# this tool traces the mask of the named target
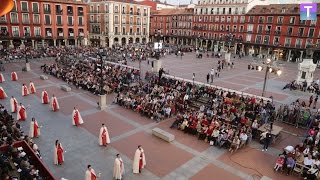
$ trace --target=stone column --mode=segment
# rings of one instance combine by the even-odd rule
[[[35,48],[35,40],[31,40],[32,42],[32,47]]]
[[[291,50],[290,48],[287,56],[287,60],[289,63],[291,56]]]
[[[10,40],[10,43],[9,48],[14,48],[13,41],[14,40]]]
[[[244,56],[245,52],[245,48],[244,44],[242,44],[241,51],[243,54]]]
[[[302,62],[303,60],[302,61],[303,56],[303,52],[305,51],[300,51],[301,55],[300,53],[300,59],[298,60]]]
[[[238,53],[237,52],[237,45],[239,44],[235,43],[234,48],[234,54]]]
[[[53,42],[54,42],[54,46],[58,45],[56,43],[56,41],[58,40],[54,39]],[[60,45],[61,45],[61,44],[60,43]]]
[[[211,51],[213,51],[214,43],[213,39],[212,41],[211,39]]]
[[[35,49],[38,49],[38,43],[39,42],[35,41],[34,42]]]
[[[269,56],[270,50],[270,48],[267,48],[267,56]]]
[[[225,47],[225,42],[223,40],[222,45],[222,49],[224,53]]]
[[[193,39],[191,39],[191,45],[193,45]]]
[[[208,49],[208,40],[206,40],[206,49]]]
[[[198,38],[196,38],[196,47],[198,47]]]
[[[43,48],[45,44],[45,40],[42,40],[42,46]]]
[[[200,42],[200,46],[202,49],[203,44],[203,40],[201,40]]]
[[[21,43],[20,48],[24,49],[25,47],[24,40],[21,40]]]
[[[65,46],[68,46],[68,41],[69,40],[65,39],[64,38]]]
[[[262,46],[260,46],[259,49],[259,55],[261,55],[262,50]]]

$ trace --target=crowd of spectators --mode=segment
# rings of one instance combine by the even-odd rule
[[[320,93],[319,82],[320,84],[319,80],[315,81],[313,81],[309,86],[306,81],[302,82],[303,83],[299,83],[295,80],[287,84],[283,87],[283,90],[287,89],[292,90],[297,90],[305,92],[313,93],[318,94],[320,94]]]
[[[25,140],[33,150],[38,157],[41,158],[39,149],[37,145],[21,130],[18,122],[14,120],[14,119],[1,104],[0,107],[0,127],[1,125],[0,134],[0,146],[8,146],[7,151],[0,151],[0,179],[8,179],[33,180],[42,180],[41,172],[33,165],[38,162],[32,162],[31,155],[25,152],[21,146],[17,148],[13,146],[14,142]]]

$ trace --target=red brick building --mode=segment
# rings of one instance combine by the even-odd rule
[[[15,5],[12,11],[4,16],[0,17],[0,45],[8,47],[19,46],[23,47],[25,46],[40,47],[48,45],[50,46],[71,45],[86,45],[88,33],[87,30],[87,4],[78,1],[54,0],[33,0],[29,1],[25,0],[14,0]]]
[[[177,8],[175,9],[163,9],[152,14],[151,23],[150,34],[153,41],[157,41],[162,40],[168,43],[182,44],[187,45],[191,45],[193,42],[192,32],[193,8]]]
[[[319,13],[316,21],[306,21],[300,20],[300,10],[299,4],[287,4],[283,5],[279,4],[272,4],[274,5],[262,6],[255,6],[247,13],[246,28],[246,35],[245,39],[246,47],[246,52],[249,54],[257,54],[261,56],[270,56],[277,59],[290,60],[302,59],[305,55],[306,48],[313,48],[315,52],[314,56],[320,57],[319,55],[320,45],[320,18]],[[320,12],[320,4],[318,4],[318,12]]]

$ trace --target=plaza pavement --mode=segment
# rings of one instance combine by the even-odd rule
[[[224,68],[221,72],[219,78],[214,78],[213,85],[240,91],[241,92],[248,93],[261,96],[262,93],[265,71],[248,70],[248,63],[257,62],[258,58],[246,57],[239,59],[238,57],[234,58],[232,55],[231,60],[235,64],[235,68],[233,69]],[[194,72],[195,74],[195,81],[203,82],[206,83],[206,76],[210,71],[212,67],[217,68],[219,58],[208,58],[205,56],[201,59],[195,58],[195,53],[185,53],[185,55],[181,58],[174,55],[168,55],[164,58],[162,58],[162,67],[171,75],[191,80]],[[293,102],[297,99],[308,100],[312,93],[307,93],[299,91],[281,90],[288,83],[296,79],[298,72],[298,63],[280,61],[282,69],[282,73],[280,76],[269,73],[266,91],[266,97],[273,96],[275,102],[287,104]],[[144,74],[147,71],[151,71],[151,63],[148,65],[146,61],[142,61],[141,65]],[[314,80],[320,79],[320,74],[319,69],[316,69],[314,76]],[[139,67],[138,62],[128,62],[128,65]],[[223,55],[220,59],[221,60],[225,59]]]
[[[168,128],[174,120],[173,118],[157,123],[150,119],[145,118],[132,111],[118,106],[111,103],[114,95],[108,95],[108,108],[103,111],[97,109],[98,97],[82,90],[78,90],[73,87],[71,92],[65,92],[59,89],[60,84],[66,84],[51,76],[46,80],[40,80],[39,75],[41,74],[40,65],[51,62],[43,61],[35,61],[31,63],[32,72],[21,72],[24,63],[15,63],[5,64],[6,72],[3,72],[6,81],[1,84],[9,98],[0,101],[9,110],[9,100],[11,95],[15,96],[18,101],[28,107],[27,112],[28,118],[26,122],[21,122],[23,130],[28,133],[31,117],[35,117],[41,127],[41,137],[34,139],[40,148],[44,163],[57,179],[65,178],[71,180],[83,180],[87,164],[91,164],[97,173],[101,172],[101,180],[111,180],[115,155],[119,152],[124,160],[125,170],[124,180],[155,180],[159,179],[170,180],[183,180],[190,179],[194,180],[229,179],[241,179],[252,180],[264,176],[274,179],[281,179],[286,180],[297,179],[293,176],[286,176],[280,173],[276,173],[272,170],[276,157],[283,147],[289,144],[293,145],[301,141],[298,137],[286,133],[282,135],[281,139],[266,152],[261,152],[261,145],[254,142],[249,146],[231,155],[226,150],[212,147],[190,135]],[[177,74],[188,78],[191,66],[197,75],[197,80],[203,79],[213,61],[205,58],[201,60],[192,60],[190,55],[186,55],[187,58],[179,61],[173,56],[164,61],[165,69],[169,69],[169,63],[173,64],[171,68],[180,69]],[[139,175],[132,174],[132,161],[134,152],[139,144],[143,146],[146,155],[147,163],[146,169]],[[53,93],[57,96],[61,109],[57,112],[50,111],[49,105],[41,105],[40,94],[43,89],[47,90],[51,98]],[[60,140],[65,150],[65,163],[61,166],[53,166],[53,147],[56,139]],[[102,123],[106,123],[111,139],[111,144],[107,148],[98,146],[98,133]],[[151,130],[155,127],[159,127],[175,135],[177,139],[171,143],[165,142],[151,135]],[[25,97],[21,97],[21,83],[28,83],[32,80],[35,84],[38,93]],[[85,123],[79,127],[72,126],[71,119],[72,110],[74,106],[78,107]],[[13,70],[18,73],[19,80],[15,82],[10,81],[10,74]],[[286,129],[290,129],[300,136],[305,131],[284,125]],[[232,79],[232,70],[221,74],[221,78],[227,78]],[[236,71],[240,71],[241,66],[236,62]],[[250,73],[245,70],[244,77],[249,77]],[[172,75],[174,71],[170,69]],[[219,79],[214,82],[222,81]],[[199,67],[203,67],[202,71]]]

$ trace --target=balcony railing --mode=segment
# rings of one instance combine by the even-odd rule
[[[147,13],[144,13],[143,16],[147,16]]]
[[[83,10],[82,11],[78,11],[78,16],[83,16],[84,15]]]
[[[7,20],[0,20],[0,24],[6,24],[7,22]]]
[[[44,13],[47,14],[51,14],[51,10],[49,9],[44,9]]]
[[[28,12],[28,8],[22,8],[21,11],[24,12]]]
[[[80,31],[79,36],[83,37],[85,35],[83,34],[85,33],[81,32]]]
[[[39,13],[39,9],[34,9],[33,8],[32,13]]]
[[[63,33],[58,33],[58,34],[59,37],[63,37],[64,36]]]
[[[99,31],[93,31],[90,33],[97,34],[101,34],[101,32]]]
[[[117,35],[120,35],[120,32],[116,32],[113,34]]]
[[[62,25],[62,22],[57,21],[57,25],[60,26]]]
[[[275,35],[280,35],[281,33],[281,31],[275,31]]]
[[[295,47],[297,48],[301,48],[302,47],[301,44],[296,44]]]
[[[38,25],[40,24],[40,21],[33,21],[33,24]]]
[[[290,43],[285,43],[285,47],[290,47]]]
[[[20,37],[20,34],[18,33],[13,33],[13,37]]]
[[[69,33],[69,37],[74,37],[74,33]]]
[[[58,9],[57,11],[56,9],[56,14],[58,15],[62,15],[63,14],[63,10],[62,9]]]
[[[11,20],[11,24],[19,24],[19,21],[17,20]]]
[[[24,33],[24,37],[31,37],[31,34],[29,33]]]

